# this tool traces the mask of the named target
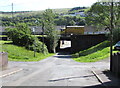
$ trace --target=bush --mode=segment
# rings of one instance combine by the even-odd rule
[[[23,46],[27,48],[27,49],[34,50],[34,48],[37,52],[41,52],[42,54],[43,50],[43,43],[39,41],[37,37],[31,35],[31,30],[30,29],[26,24],[22,23],[20,24],[19,22],[18,26],[17,24],[15,28],[9,28],[5,29],[7,30],[7,35],[11,40],[12,38],[13,44],[20,46]],[[44,45],[44,53],[48,53],[48,51],[46,45]]]
[[[33,51],[34,50],[37,52],[41,52],[45,54],[49,53],[48,52],[47,46],[38,40],[39,39],[35,37],[34,40],[35,40],[33,44],[26,47],[28,49]],[[44,48],[43,49],[43,47],[44,47]]]
[[[74,53],[76,54],[72,54],[73,59],[74,58],[78,58],[79,57],[79,53]]]
[[[22,46],[26,46],[32,44],[34,40],[34,38],[29,34],[27,34],[22,31],[20,31],[16,28],[8,28],[6,29],[7,31],[7,35],[11,40],[12,38],[13,43],[16,45]]]

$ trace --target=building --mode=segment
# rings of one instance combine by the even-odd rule
[[[60,33],[63,34],[84,34],[84,26],[66,26],[65,29]]]

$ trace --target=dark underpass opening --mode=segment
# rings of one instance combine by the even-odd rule
[[[71,50],[71,40],[60,40],[59,49],[60,52],[69,52],[70,54]]]

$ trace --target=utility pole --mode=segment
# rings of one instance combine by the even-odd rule
[[[44,55],[44,23],[42,21],[42,35],[43,47],[42,45],[43,51],[42,51]]]
[[[113,27],[114,29],[113,22],[113,17],[114,19],[113,14],[113,0],[111,0],[110,15],[111,14],[110,27],[110,39],[111,37],[110,42],[110,71],[112,71],[112,55],[113,49],[112,51],[113,41]]]
[[[13,17],[13,2],[12,4],[12,19]]]

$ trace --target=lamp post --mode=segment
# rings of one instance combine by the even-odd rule
[[[35,50],[36,44],[35,39],[34,40],[34,58],[36,56],[35,51],[36,53],[36,48]],[[32,32],[33,30],[34,38],[35,38],[35,28],[33,26]]]

